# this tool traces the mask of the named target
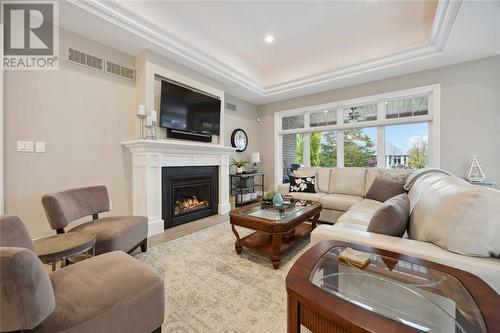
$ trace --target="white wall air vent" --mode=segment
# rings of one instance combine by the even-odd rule
[[[235,111],[236,113],[237,109],[237,106],[234,104],[227,102],[226,105],[226,109],[231,111]]]
[[[67,61],[97,70],[102,71],[104,70],[104,59],[102,58],[91,55],[73,48],[68,48]]]
[[[122,65],[117,64],[108,60],[106,62],[106,72],[132,81],[135,81],[135,70]]]
[[[132,81],[135,81],[135,69],[130,68],[110,61],[98,56],[92,55],[73,48],[68,48],[66,60],[69,62],[83,66],[92,69],[100,71]]]

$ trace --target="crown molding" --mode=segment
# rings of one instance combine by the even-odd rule
[[[153,22],[132,11],[116,1],[82,0],[67,0],[71,3],[150,42],[181,59],[217,76],[228,80],[262,97],[274,96],[315,86],[399,65],[434,56],[442,52],[446,44],[459,11],[463,0],[440,0],[437,7],[430,36],[430,42],[396,51],[377,58],[336,69],[321,72],[308,76],[273,85],[266,86],[232,67],[225,64],[211,56],[177,38],[159,27]]]

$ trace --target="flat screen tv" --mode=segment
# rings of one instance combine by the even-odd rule
[[[173,83],[162,80],[161,85],[160,120],[160,127],[185,131],[215,135],[219,135],[220,127],[220,114],[221,102],[219,99]]]

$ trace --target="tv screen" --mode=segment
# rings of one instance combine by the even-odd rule
[[[220,114],[221,100],[201,93],[182,86],[178,85],[162,80],[161,87],[160,122],[160,127],[214,135],[219,135],[220,125]]]

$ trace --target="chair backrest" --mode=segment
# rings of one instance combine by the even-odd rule
[[[2,215],[4,216],[0,216],[0,247],[19,247],[28,249],[34,252],[34,247],[30,236],[26,228],[20,218],[15,216]]]
[[[51,314],[55,308],[55,298],[49,276],[38,257],[33,251],[33,245],[24,225],[18,217],[12,216],[0,216],[0,223],[0,332],[33,329]]]
[[[47,194],[42,197],[42,203],[51,228],[55,230],[65,228],[71,222],[83,217],[109,211],[109,199],[108,192],[105,186],[93,186],[88,187],[72,189],[52,194]]]

